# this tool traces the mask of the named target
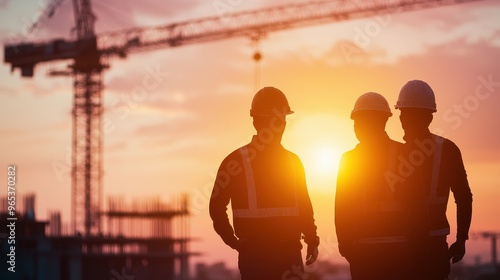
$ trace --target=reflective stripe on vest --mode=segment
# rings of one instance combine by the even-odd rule
[[[435,147],[432,168],[432,173],[431,182],[428,200],[429,205],[443,204],[447,204],[448,200],[448,192],[444,195],[438,196],[437,192],[438,188],[438,184],[440,173],[441,162],[444,139],[445,138],[432,134],[433,139],[435,143]],[[429,231],[429,236],[445,236],[451,233],[449,227],[438,229]]]
[[[296,189],[294,187],[295,193],[295,206],[291,207],[258,208],[257,207],[257,200],[255,182],[253,171],[248,153],[248,150],[246,146],[239,149],[242,159],[245,172],[246,182],[247,187],[248,205],[248,209],[233,209],[233,217],[242,218],[260,218],[271,217],[294,216],[298,216],[299,214]],[[295,174],[294,166],[290,157],[289,159]]]
[[[434,154],[432,168],[432,173],[430,189],[428,200],[430,204],[443,204],[447,203],[448,196],[439,196],[437,195],[439,176],[441,164],[442,153],[444,138],[433,134],[432,136],[435,144]]]
[[[443,152],[443,147],[444,139],[443,137],[432,134],[432,138],[436,144],[434,150],[434,157],[432,160],[432,169],[431,186],[429,192],[428,202],[431,204],[448,204],[448,194],[441,196],[437,196],[437,192],[439,180],[439,171],[441,167],[441,155]]]
[[[386,237],[375,237],[359,238],[358,241],[359,244],[370,244],[389,243],[397,243],[408,242],[411,240],[407,237],[403,236],[390,236]]]
[[[450,234],[450,228],[441,228],[443,229],[433,230],[429,231],[429,236],[445,236],[449,234]]]

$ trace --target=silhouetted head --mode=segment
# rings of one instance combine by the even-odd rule
[[[402,127],[406,134],[410,134],[414,133],[418,134],[423,132],[427,132],[429,126],[433,119],[433,111],[429,109],[421,108],[414,108],[409,107],[405,108],[400,108],[401,113],[400,114],[400,119]]]
[[[251,107],[250,112],[250,116],[254,117],[257,116],[266,116],[270,117],[275,116],[285,116],[294,113],[290,108],[288,101],[286,97],[283,92],[278,89],[274,87],[264,87],[255,94],[253,98]]]
[[[253,119],[253,124],[257,132],[257,135],[262,135],[264,139],[268,139],[268,142],[280,142],[286,126],[286,118],[275,117],[259,116],[254,116]]]
[[[432,89],[426,82],[419,80],[412,80],[408,82],[401,88],[395,108],[401,110],[400,119],[403,128],[406,134],[415,134],[427,132],[429,126],[433,119],[433,113],[437,111],[434,93]]]
[[[354,121],[354,129],[357,139],[361,142],[369,141],[385,132],[385,126],[388,119],[392,114],[387,101],[382,95],[374,92],[369,92],[360,96],[357,100],[351,113],[351,117]]]
[[[265,139],[270,139],[269,142],[280,142],[281,138],[286,126],[286,115],[294,113],[290,108],[287,98],[279,89],[272,87],[264,87],[256,93],[252,101],[250,112],[250,114],[253,118],[253,123],[258,135],[266,134]]]

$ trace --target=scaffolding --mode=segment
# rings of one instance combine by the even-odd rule
[[[99,213],[103,225],[102,234],[87,236],[83,233],[71,231],[71,224],[63,224],[60,211],[48,211],[48,222],[36,220],[35,213],[35,194],[28,194],[20,198],[22,202],[15,215],[18,219],[16,224],[17,254],[23,257],[22,261],[16,264],[18,271],[13,279],[89,280],[96,279],[125,279],[163,279],[182,280],[189,279],[189,257],[196,254],[189,251],[189,196],[181,195],[168,203],[162,201],[158,198],[136,198],[128,202],[122,197],[109,197],[107,210]],[[2,223],[7,221],[7,197],[0,197],[0,216]],[[6,242],[2,242],[0,247],[2,256],[6,256],[9,249]],[[13,276],[0,271],[0,279]]]
[[[187,279],[189,266],[188,261],[189,252],[188,243],[190,241],[189,232],[189,213],[188,209],[189,203],[189,198],[185,193],[171,203],[164,203],[157,197],[142,199],[136,199],[128,203],[121,197],[109,197],[107,211],[101,213],[105,224],[105,229],[108,235],[128,239],[139,239],[144,238],[160,240],[160,239],[169,240],[163,249],[171,252],[175,258],[174,265],[174,270],[179,272],[180,279]],[[120,244],[120,251],[127,251],[131,253],[140,253],[146,251],[156,250],[156,248],[136,246],[127,246],[123,247],[124,244]]]

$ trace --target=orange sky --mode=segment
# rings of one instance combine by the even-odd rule
[[[322,239],[321,258],[343,262],[337,250],[333,224],[333,205],[336,169],[341,154],[357,144],[349,114],[356,98],[367,91],[375,91],[384,95],[391,105],[395,103],[399,89],[409,79],[427,80],[436,93],[438,108],[431,130],[440,132],[455,142],[461,149],[474,197],[474,213],[471,231],[492,230],[500,231],[496,206],[500,198],[500,63],[500,3],[494,0],[298,29],[270,34],[260,43],[262,55],[260,84],[278,86],[288,97],[294,114],[290,116],[282,144],[300,156],[303,161],[320,234]],[[158,196],[166,200],[182,192],[192,195],[192,235],[201,239],[190,247],[204,254],[199,260],[210,262],[222,260],[235,268],[237,255],[223,244],[212,229],[208,213],[208,197],[217,168],[227,154],[248,141],[254,133],[248,108],[254,93],[254,63],[251,58],[254,50],[246,37],[130,55],[126,60],[113,60],[111,69],[105,72],[105,119],[110,125],[104,139],[104,195],[121,194],[128,198]],[[36,192],[38,217],[45,218],[48,210],[61,209],[64,220],[69,221],[71,184],[68,172],[55,172],[54,165],[67,166],[71,136],[72,83],[70,78],[47,78],[45,72],[51,68],[64,68],[65,62],[38,66],[34,79],[22,79],[18,72],[11,74],[8,65],[0,64],[0,166],[13,163],[19,166],[19,193]],[[270,5],[262,1],[163,1],[161,5],[152,0],[136,2],[113,0],[94,4],[98,20],[97,31],[114,30],[136,26],[154,25],[186,19],[218,15],[214,5],[220,2],[235,3],[231,8],[233,12]],[[0,35],[5,42],[24,29],[26,19],[31,19],[40,9],[39,3],[28,4],[16,1],[0,1]],[[70,1],[66,1],[55,16],[35,34],[28,34],[27,39],[67,37],[73,22]],[[132,91],[151,70],[162,72],[159,84],[142,99],[133,99]],[[489,243],[483,240],[470,240],[466,262],[473,262],[476,256],[489,261]],[[388,125],[389,136],[401,142],[403,134],[396,110]],[[454,228],[454,204],[450,203],[449,219]],[[3,183],[6,175],[0,173]]]

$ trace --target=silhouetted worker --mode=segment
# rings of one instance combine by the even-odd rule
[[[460,261],[465,254],[465,246],[471,221],[472,209],[472,195],[468,182],[460,150],[452,141],[430,133],[429,126],[433,119],[433,113],[437,111],[436,106],[434,92],[428,84],[419,80],[413,80],[406,83],[401,89],[395,108],[401,111],[400,120],[405,133],[405,161],[400,162],[398,180],[404,183],[406,188],[410,188],[413,193],[411,205],[416,208],[421,207],[423,215],[419,222],[421,234],[419,248],[421,248],[419,263],[419,279],[431,280],[436,279],[447,279],[450,272],[450,257],[453,263]],[[453,193],[457,207],[457,229],[456,242],[448,248],[446,237],[451,232],[446,215],[447,206],[450,189]]]
[[[210,213],[215,230],[226,244],[239,252],[238,266],[243,280],[254,279],[258,280],[269,279],[302,279],[304,270],[301,253],[301,238],[303,233],[307,249],[306,264],[312,264],[317,259],[319,242],[313,216],[313,211],[306,184],[304,169],[298,156],[284,148],[281,144],[282,135],[286,125],[286,115],[293,113],[284,94],[274,87],[264,87],[256,93],[253,99],[250,112],[257,135],[254,135],[250,143],[234,151],[226,157],[219,168],[210,201]],[[228,219],[227,207],[230,201],[232,207],[234,231]]]
[[[354,121],[354,130],[359,143],[354,149],[343,154],[337,179],[335,206],[335,222],[340,254],[346,258],[350,265],[351,276],[353,280],[365,280],[392,279],[397,280],[416,279],[413,273],[409,233],[411,217],[407,214],[403,199],[404,195],[398,185],[388,176],[395,172],[398,157],[402,150],[403,144],[390,139],[385,130],[386,123],[392,114],[387,101],[382,95],[369,91],[358,98],[351,113],[351,117]]]

